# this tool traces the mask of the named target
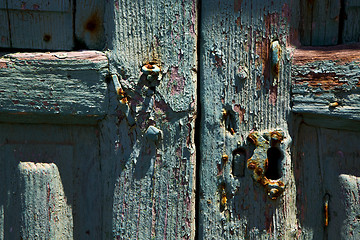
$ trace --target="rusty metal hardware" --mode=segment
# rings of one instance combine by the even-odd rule
[[[126,93],[125,93],[121,87],[118,77],[116,74],[113,74],[112,77],[113,83],[118,97],[120,110],[124,113],[130,126],[134,126],[135,125],[135,121],[131,114],[129,104],[128,106],[128,101]]]
[[[159,81],[161,69],[157,65],[148,63],[149,64],[145,64],[141,69],[142,72],[147,76],[147,80],[152,81],[157,80]]]
[[[327,192],[324,197],[324,226],[327,227],[328,227],[329,221],[329,202],[330,196]]]
[[[281,51],[281,47],[279,41],[276,40],[271,43],[270,48],[271,52],[270,57],[271,73],[273,81],[272,84],[273,86],[277,85],[279,76],[280,69]]]
[[[339,104],[338,102],[332,102],[330,103],[329,104],[330,109],[331,108],[334,108],[340,105]]]
[[[254,144],[256,148],[255,149],[253,155],[247,162],[247,167],[252,173],[252,178],[257,182],[261,184],[265,189],[270,199],[274,200],[282,194],[286,185],[281,180],[281,169],[279,165],[283,156],[283,154],[280,149],[280,145],[284,138],[284,133],[280,130],[269,132],[262,134],[255,131],[250,133],[247,139]]]

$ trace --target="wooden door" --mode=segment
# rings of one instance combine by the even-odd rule
[[[204,1],[201,6],[200,69],[199,77],[201,114],[200,134],[199,209],[198,237],[204,239],[359,239],[358,220],[358,178],[360,174],[358,165],[359,123],[359,58],[358,31],[350,31],[359,27],[359,19],[353,16],[358,9],[356,1]]]
[[[92,51],[78,52],[12,54],[0,58],[0,97],[1,145],[0,180],[7,183],[0,196],[0,238],[36,236],[83,239],[285,239],[358,238],[358,188],[357,145],[359,134],[359,45],[307,48],[300,45],[327,45],[358,41],[358,24],[351,25],[359,9],[356,1],[226,1],[161,0],[155,1],[76,1],[68,7],[79,7],[71,21],[74,35],[66,49],[71,49],[77,40],[83,41],[87,47],[101,48],[104,44],[108,49],[107,54]],[[2,47],[11,46],[6,26],[1,26]],[[9,21],[9,9],[1,3],[0,18]],[[79,11],[81,7],[89,6],[91,11]]]

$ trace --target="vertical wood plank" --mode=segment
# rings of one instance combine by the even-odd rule
[[[85,47],[90,49],[94,49],[101,50],[105,47],[104,22],[104,17],[105,5],[103,1],[95,0],[76,0],[75,23],[75,36],[81,47]]]
[[[45,237],[52,239],[101,239],[102,231],[102,186],[99,156],[99,145],[95,127],[46,125],[36,124],[1,124],[0,148],[0,179],[5,181],[0,193],[0,208],[4,212],[0,216],[2,234],[3,239],[22,239]]]
[[[301,43],[305,46],[309,45],[313,46],[332,45],[336,45],[338,42],[339,22],[340,14],[340,6],[341,8],[340,0],[317,0],[313,1],[307,0],[305,1],[300,1],[301,13],[300,23],[301,35]]]
[[[319,156],[320,149],[319,145],[319,141],[316,128],[301,123],[296,132],[296,139],[294,155],[294,172],[296,184],[297,198],[296,204],[297,210],[297,216],[301,230],[297,234],[298,239],[324,239],[324,197],[325,193],[324,186],[324,170],[321,164],[325,164],[321,156]]]
[[[297,231],[295,209],[295,194],[292,177],[289,144],[290,138],[287,125],[290,99],[290,69],[289,54],[286,47],[289,35],[289,6],[287,1],[278,1],[274,4],[268,1],[204,1],[202,5],[201,30],[200,95],[202,106],[201,136],[200,197],[200,222],[199,237],[206,239],[293,239]],[[247,136],[252,131],[264,132],[282,128],[286,137],[282,151],[282,179],[286,184],[284,193],[276,200],[270,200],[263,187],[252,179],[250,170],[246,168],[244,177],[232,176],[233,152],[239,147],[246,152],[246,160],[252,156],[253,150],[247,146]],[[277,40],[280,45],[279,69],[277,73],[270,60],[273,56],[270,50],[271,43]],[[232,116],[232,126],[228,127],[223,121],[223,108]],[[229,156],[228,162],[224,163],[222,159],[223,154]]]
[[[344,174],[339,175],[340,190],[339,195],[339,199],[341,202],[341,206],[343,210],[341,213],[345,215],[342,223],[341,232],[341,237],[344,239],[356,239],[360,237],[360,225],[359,221],[360,211],[360,193],[359,195],[360,187],[360,178],[356,176]]]
[[[299,239],[357,239],[359,236],[359,226],[357,218],[359,211],[358,203],[359,199],[358,186],[358,177],[360,172],[360,168],[358,162],[359,153],[357,149],[357,144],[359,137],[359,132],[353,131],[331,129],[309,126],[305,124],[300,124],[298,131],[294,155],[294,170],[296,182],[298,218],[301,231],[298,232]],[[328,208],[328,225],[325,224],[326,218],[325,211],[325,195],[329,195]]]
[[[344,25],[342,38],[344,43],[355,42],[360,42],[360,1],[358,0],[345,0],[345,13],[346,17],[344,21]]]
[[[105,196],[107,204],[111,204],[111,210],[108,205],[106,215],[113,217],[104,224],[104,234],[107,238],[124,239],[194,239],[195,223],[195,161],[194,126],[196,106],[197,36],[197,2],[192,0],[178,1],[170,1],[160,0],[151,2],[127,0],[128,1],[115,1],[106,11],[107,18],[115,19],[115,27],[110,29],[112,35],[109,55],[111,72],[119,77],[122,88],[126,94],[131,117],[136,121],[134,127],[121,109],[115,95],[115,90],[110,84],[110,100],[112,107],[108,118],[101,123],[102,138],[101,143],[102,154],[109,156],[102,160],[108,163],[103,170],[108,171],[106,183],[108,187]],[[161,75],[158,80],[145,77],[140,68],[150,61],[161,68]],[[161,140],[156,141],[147,130],[150,125],[162,131]]]
[[[73,223],[71,207],[67,203],[59,172],[57,166],[53,163],[50,164],[46,163],[21,162],[18,166],[21,197],[21,238],[26,239],[34,239],[40,236],[43,238],[51,238],[64,239],[73,238]]]
[[[0,23],[1,21],[0,28],[0,47],[2,47],[6,48],[10,47],[9,21],[8,14],[7,6],[5,1],[1,1],[0,4]]]
[[[66,1],[61,0],[53,1],[31,1],[25,2],[9,0],[8,3],[8,11],[10,23],[11,45],[13,48],[36,49],[67,50],[73,49],[74,44],[73,33],[72,1]]]

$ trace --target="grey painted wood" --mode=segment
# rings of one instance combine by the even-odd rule
[[[76,0],[75,23],[75,36],[76,40],[80,42],[80,45],[89,49],[103,50],[105,46],[104,20],[109,21],[104,15],[105,7],[104,1],[98,0]]]
[[[110,105],[108,117],[100,123],[101,135],[101,149],[102,161],[108,163],[102,168],[107,178],[103,180],[106,187],[104,196],[106,204],[104,213],[112,218],[104,222],[104,239],[193,239],[195,230],[195,157],[194,128],[196,109],[197,55],[197,1],[174,1],[162,0],[150,2],[128,0],[130,1],[115,1],[108,6],[105,13],[108,19],[115,19],[112,25],[106,25],[105,30],[111,40],[109,46],[110,72],[119,76],[121,87],[127,96],[124,101],[130,109],[128,117],[121,110],[121,104],[116,98],[114,86],[109,85]],[[160,81],[148,79],[141,71],[141,67],[150,61],[161,68]],[[162,139],[158,141],[145,133],[150,125],[162,131]],[[128,119],[129,115],[135,121],[135,125]]]
[[[360,235],[357,217],[359,213],[358,204],[359,199],[358,186],[358,178],[360,171],[358,160],[359,155],[358,150],[359,131],[333,130],[301,124],[297,130],[298,132],[294,156],[294,170],[296,182],[298,218],[301,228],[298,238],[303,239],[358,239]],[[328,209],[329,213],[328,226],[325,228],[324,199],[325,194],[329,194],[329,202]]]
[[[0,193],[0,229],[0,239],[33,239],[38,238],[61,239],[101,239],[102,205],[102,187],[100,183],[102,177],[99,153],[98,131],[95,127],[28,124],[0,124],[0,178],[2,182],[2,187]]]
[[[312,48],[301,48],[294,51],[292,64],[292,79],[293,83],[292,92],[292,110],[297,113],[304,113],[319,114],[331,117],[335,117],[345,119],[356,120],[360,120],[360,109],[359,80],[360,68],[359,64],[360,60],[359,54],[360,52],[360,47],[357,43],[353,45],[345,45],[334,47]]]
[[[0,20],[2,24],[0,26],[0,47],[5,48],[6,48],[10,47],[10,38],[9,29],[9,25],[8,10],[7,12],[5,1],[1,1],[0,4]]]
[[[72,49],[74,45],[73,32],[73,6],[72,1],[57,0],[55,1],[26,1],[7,0],[8,15],[9,21],[9,29],[11,36],[11,47],[23,49],[40,49],[63,50],[68,50]]]
[[[345,43],[354,42],[360,42],[360,1],[358,0],[346,0],[345,3],[345,11],[346,17],[344,21],[343,36],[342,35],[344,44]]]
[[[289,4],[285,1],[278,1],[275,5],[267,1],[203,1],[201,8],[200,82],[201,114],[200,146],[201,156],[200,162],[199,229],[199,239],[293,239],[297,234],[294,184],[292,175],[289,145],[291,138],[288,132],[288,125],[290,105],[290,58],[286,46],[289,33]],[[253,152],[246,139],[250,131],[264,132],[281,128],[285,133],[284,146],[281,151],[284,156],[281,169],[282,176],[281,180],[285,182],[285,192],[276,200],[271,200],[262,186],[253,180],[249,169],[245,169],[244,177],[237,177],[232,175],[233,151],[240,146],[246,151],[244,160],[249,159]],[[271,63],[270,44],[276,40],[280,43],[281,49],[278,72]],[[224,123],[223,108],[230,114],[233,124]],[[226,154],[230,157],[225,163],[221,157]]]
[[[318,0],[314,1],[295,1],[294,8],[300,2],[300,15],[299,22],[296,23],[300,25],[300,39],[302,45],[309,46],[336,45],[338,41],[339,24],[341,1],[339,0]]]
[[[103,53],[92,51],[85,52],[76,52],[68,53],[64,52],[50,53],[21,53],[5,55],[0,60],[0,70],[1,74],[0,79],[0,100],[1,112],[0,117],[2,121],[19,122],[25,121],[30,122],[54,122],[63,123],[77,117],[81,118],[80,122],[86,123],[90,121],[95,122],[99,119],[104,118],[107,110],[107,104],[105,96],[107,87],[105,82],[105,78],[108,73],[108,62],[106,57]]]

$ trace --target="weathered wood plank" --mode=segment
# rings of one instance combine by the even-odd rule
[[[345,0],[345,13],[346,17],[344,20],[344,24],[342,36],[343,40],[344,43],[355,42],[360,42],[360,1],[358,0]]]
[[[316,0],[314,1],[300,1],[301,12],[300,21],[300,26],[301,32],[300,37],[302,45],[306,46],[310,45],[313,46],[332,45],[336,45],[338,42],[340,10],[341,5],[339,0]]]
[[[55,0],[51,1],[45,0],[28,0],[24,1],[10,0],[6,0],[7,8],[13,10],[19,10],[36,11],[57,12],[64,12],[71,11],[72,7],[72,4],[73,0]]]
[[[360,135],[359,128],[357,131],[333,130],[301,124],[296,130],[298,133],[294,150],[294,170],[296,182],[298,217],[301,231],[297,234],[299,239],[355,239],[359,238],[359,226],[356,217],[359,213],[358,200],[359,202],[358,181],[360,170],[358,162],[359,155],[358,148],[358,143]],[[328,209],[325,210],[325,196],[328,195]],[[326,217],[326,211],[328,211],[328,217]]]
[[[113,205],[106,207],[106,212],[111,218],[104,221],[104,238],[127,239],[193,239],[195,228],[195,161],[194,124],[196,107],[197,35],[197,2],[192,0],[180,1],[161,0],[150,2],[128,0],[126,1],[116,1],[107,8],[105,16],[115,20],[114,28],[106,29],[111,38],[109,55],[111,72],[119,77],[122,89],[127,97],[123,99],[130,109],[129,114],[136,124],[132,127],[116,98],[114,87],[110,88],[111,93],[110,102],[112,103],[107,120],[101,122],[101,154],[106,157],[102,160],[108,163],[103,169],[108,177],[104,183],[107,187],[104,195],[106,202]],[[150,62],[162,68],[159,80],[146,76],[140,71],[143,65]],[[162,140],[156,141],[156,136],[146,132],[150,125],[162,131]]]
[[[26,162],[20,162],[18,166],[18,175],[20,193],[21,225],[20,230],[21,238],[26,239],[34,239],[40,236],[44,238],[68,239],[73,238],[72,228],[73,230],[73,222],[71,208],[67,203],[60,176],[57,166],[55,164]]]
[[[296,137],[295,142],[295,147],[292,153],[294,157],[293,160],[294,172],[297,195],[296,205],[297,209],[297,216],[299,223],[299,229],[296,239],[324,239],[324,217],[323,213],[324,209],[324,196],[325,194],[323,186],[323,170],[321,165],[326,163],[321,161],[319,154],[319,140],[318,140],[316,128],[301,123],[296,130],[295,128]]]
[[[1,105],[0,116],[3,121],[52,122],[63,123],[72,119],[76,120],[76,116],[80,117],[85,123],[91,121],[96,122],[96,120],[103,118],[107,110],[105,77],[108,73],[108,62],[106,57],[103,53],[94,51],[85,51],[83,52],[30,53],[19,53],[6,55],[0,59],[0,107]]]
[[[74,46],[73,32],[72,1],[62,0],[50,1],[40,0],[26,1],[7,0],[7,5],[11,38],[11,47],[25,49],[39,49],[62,50],[71,50]]]
[[[75,34],[76,40],[80,42],[80,44],[89,49],[93,49],[102,50],[105,46],[104,22],[105,18],[104,17],[105,5],[103,1],[97,0],[76,0],[75,23]]]
[[[0,4],[0,23],[1,21],[0,28],[0,47],[3,48],[9,48],[10,46],[10,36],[8,16],[8,12],[6,9],[5,3],[3,0]]]
[[[199,239],[293,239],[297,231],[295,209],[295,196],[289,151],[290,137],[287,124],[290,107],[290,68],[289,53],[285,47],[289,36],[289,6],[286,1],[277,1],[275,5],[268,1],[202,1],[201,28],[200,96],[202,105],[201,137],[200,196],[200,220]],[[239,158],[247,161],[254,154],[254,150],[246,140],[250,132],[255,131],[264,132],[282,128],[286,138],[279,151],[281,156],[279,160],[281,177],[279,179],[285,183],[285,192],[276,200],[271,200],[263,187],[252,179],[252,171],[245,169],[244,177],[238,177],[232,173],[235,162],[235,155],[245,155]],[[278,43],[280,47],[276,50],[274,43]]]
[[[0,208],[3,212],[0,216],[0,239],[31,239],[38,238],[61,239],[101,239],[102,215],[102,207],[101,164],[99,156],[99,144],[97,136],[98,132],[96,127],[72,126],[65,125],[61,126],[41,124],[0,124],[0,179],[2,183],[0,190]]]
[[[293,83],[292,90],[292,110],[297,113],[302,113],[321,114],[334,117],[356,120],[360,120],[360,97],[359,93],[360,81],[360,47],[357,43],[352,45],[343,45],[335,47],[309,48],[296,49],[293,56],[292,79]]]

